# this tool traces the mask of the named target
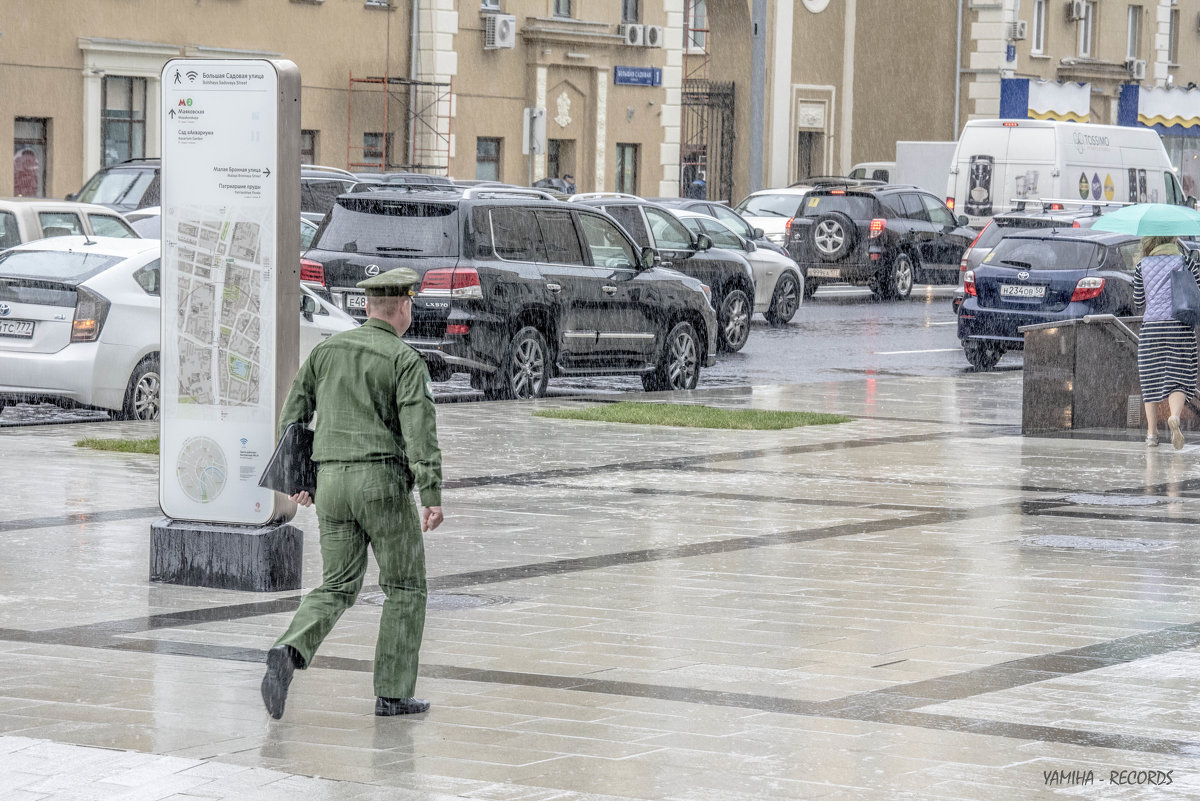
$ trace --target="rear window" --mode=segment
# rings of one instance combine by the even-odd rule
[[[83,188],[75,199],[82,202],[117,205],[138,205],[154,180],[155,176],[153,171],[137,170],[112,170],[95,174]]]
[[[803,200],[804,195],[788,194],[762,194],[748,196],[736,207],[736,211],[743,215],[755,217],[769,217],[774,216],[790,218],[796,216]]]
[[[366,194],[340,198],[325,222],[316,245],[318,249],[341,252],[426,257],[455,256],[458,252],[459,226],[457,208],[452,204],[382,200]]]
[[[804,204],[804,216],[810,217],[832,212],[840,212],[848,215],[853,219],[869,219],[876,216],[875,211],[876,205],[875,198],[861,195],[809,195]]]
[[[16,218],[11,212],[0,212],[0,249],[11,247],[21,243],[20,235]]]
[[[86,252],[19,250],[0,254],[0,277],[38,279],[63,283],[79,283],[122,261],[122,257]]]
[[[1039,270],[1067,270],[1090,269],[1098,266],[1104,254],[1104,247],[1092,242],[1064,239],[1034,239],[1009,237],[1000,241],[984,259],[984,264]]]

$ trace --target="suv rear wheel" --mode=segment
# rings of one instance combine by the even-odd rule
[[[718,344],[723,351],[736,352],[743,348],[748,338],[752,308],[747,294],[739,289],[731,289],[723,298],[717,314],[719,327]]]
[[[853,246],[857,229],[853,219],[841,212],[830,212],[817,218],[812,225],[811,232],[813,246],[819,258],[828,261],[835,261],[846,255]]]
[[[530,325],[520,329],[512,339],[500,368],[489,386],[485,387],[485,393],[489,398],[502,399],[529,399],[543,397],[546,392],[550,371],[550,358],[545,339],[537,329]]]
[[[700,360],[700,340],[694,328],[689,322],[679,322],[673,326],[666,339],[658,367],[653,373],[641,376],[645,391],[677,390],[687,390],[694,389],[698,383]]]
[[[908,298],[911,294],[915,279],[916,267],[912,258],[907,253],[898,253],[892,261],[890,269],[871,286],[872,290],[878,298],[903,300]]]

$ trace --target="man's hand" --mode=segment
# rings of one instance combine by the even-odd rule
[[[421,514],[421,521],[422,531],[431,531],[436,528],[443,522],[444,518],[441,506],[425,507]]]
[[[303,490],[298,493],[289,496],[291,500],[300,505],[306,507],[312,506],[312,499],[308,492]]]

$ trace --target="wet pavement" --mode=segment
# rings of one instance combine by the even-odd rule
[[[153,424],[107,422],[0,428],[0,799],[482,799],[509,800],[1018,799],[1045,797],[1147,799],[1200,797],[1200,589],[1197,585],[1198,445],[1147,451],[1137,431],[1125,439],[1041,439],[1020,437],[1021,373],[967,374],[942,377],[872,377],[838,382],[703,390],[680,397],[718,405],[846,413],[851,423],[778,432],[736,432],[625,426],[532,418],[532,409],[578,405],[575,399],[440,406],[448,521],[426,539],[431,593],[418,691],[434,708],[416,719],[374,718],[370,670],[380,601],[373,568],[359,604],[346,613],[308,671],[297,674],[282,721],[269,721],[258,698],[264,653],[289,620],[301,593],[253,594],[149,583],[149,526],[156,518],[156,458],[78,450],[80,436],[152,436]],[[303,509],[295,521],[306,533],[305,590],[319,583],[316,515]]]

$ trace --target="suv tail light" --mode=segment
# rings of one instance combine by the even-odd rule
[[[968,259],[968,255],[972,249],[973,250],[977,243],[989,226],[993,224],[992,220],[989,220],[983,227],[973,240],[966,250],[964,250],[963,255],[960,261],[960,272],[965,272],[967,269]]]
[[[1094,298],[1101,294],[1105,284],[1105,279],[1096,277],[1086,277],[1078,281],[1071,297],[1071,302],[1089,300]]]
[[[302,258],[300,261],[300,281],[305,282],[316,283],[322,286],[326,286],[323,264],[309,259]]]
[[[111,305],[110,301],[91,291],[81,286],[77,290],[77,297],[74,317],[72,325],[71,342],[90,342],[98,339]]]
[[[483,298],[478,272],[473,268],[457,267],[432,269],[426,272],[423,278],[420,290],[420,294],[425,294],[467,298]]]
[[[793,226],[794,217],[790,217],[785,223],[785,232],[790,233]]]
[[[869,228],[869,239],[878,238],[886,228],[886,219],[882,218],[875,218],[870,221]]]
[[[967,271],[964,276],[964,290],[967,296],[977,296],[977,291],[975,281],[974,271]]]

